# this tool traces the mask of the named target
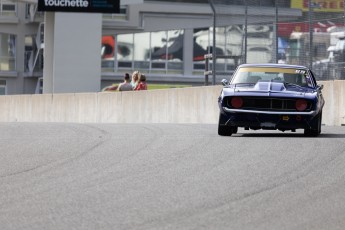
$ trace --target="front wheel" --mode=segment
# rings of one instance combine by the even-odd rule
[[[320,112],[314,119],[311,125],[311,128],[309,129],[305,129],[304,131],[304,135],[307,136],[312,137],[316,137],[321,133],[322,119],[322,112]]]
[[[232,127],[218,124],[218,135],[223,136],[231,136],[233,133]]]
[[[226,122],[223,116],[222,115],[222,114],[219,115],[218,130],[218,135],[223,136],[230,136],[234,133],[237,133],[237,127],[234,127],[225,125]]]

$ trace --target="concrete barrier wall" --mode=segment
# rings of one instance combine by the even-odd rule
[[[331,81],[319,82],[319,84],[323,84],[324,86],[323,94],[326,101],[323,114],[323,123],[326,125],[334,125],[338,126],[341,125],[345,125],[345,99],[344,101],[345,95],[345,81],[343,80],[334,80],[336,81]]]
[[[222,86],[205,86],[201,87],[180,88],[161,90],[123,92],[59,94],[28,95],[0,96],[0,122],[64,122],[87,123],[214,123],[218,123],[218,113],[219,111],[217,102]],[[345,81],[327,81],[318,83],[324,84],[323,94],[326,101],[323,114],[323,123],[326,125],[340,125],[345,124]]]

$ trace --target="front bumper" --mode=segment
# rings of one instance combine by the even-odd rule
[[[226,107],[222,107],[223,111],[221,114],[220,125],[243,127],[253,129],[273,129],[286,130],[303,129],[310,128],[313,119],[316,115],[316,111],[300,112],[272,111],[248,110],[234,109],[230,109]]]
[[[280,115],[303,115],[312,116],[316,114],[316,112],[315,111],[303,112],[287,111],[289,112],[281,111],[269,111],[251,110],[234,109],[226,108],[228,107],[223,107],[223,110],[228,113],[245,113],[262,114]]]

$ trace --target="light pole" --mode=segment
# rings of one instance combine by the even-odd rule
[[[313,47],[313,15],[313,4],[311,0],[309,0],[309,4],[308,5],[309,9],[308,13],[309,19],[309,68],[312,69],[313,57],[313,51],[312,53]]]
[[[315,3],[311,1],[313,0],[309,0],[309,5],[308,3],[309,10],[308,8],[309,12],[308,11],[309,15],[309,68],[312,69],[313,59],[314,52],[313,51],[313,13],[314,13],[313,9],[316,8],[320,9],[321,7],[319,3]]]
[[[244,30],[245,28],[244,34],[245,32],[244,47],[244,55],[243,62],[246,63],[247,63],[247,33],[248,29],[247,31],[248,23],[248,7],[247,2],[248,1],[244,0],[245,4],[245,26]]]
[[[275,3],[275,25],[274,29],[275,35],[275,55],[274,53],[275,57],[275,62],[278,63],[278,57],[279,53],[278,46],[278,7],[277,3],[278,5],[278,0],[276,0]]]
[[[213,39],[212,56],[212,85],[215,85],[215,81],[216,75],[215,76],[216,68],[216,12],[213,0],[209,0],[210,5],[213,12]]]

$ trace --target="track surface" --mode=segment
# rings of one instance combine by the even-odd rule
[[[0,225],[3,230],[92,229],[251,229],[259,230],[264,229],[345,229],[345,127],[323,127],[323,133],[317,138],[305,138],[300,130],[296,133],[273,131],[245,131],[240,129],[238,134],[228,137],[217,136],[217,125],[171,124],[77,124],[55,123],[0,123]]]

